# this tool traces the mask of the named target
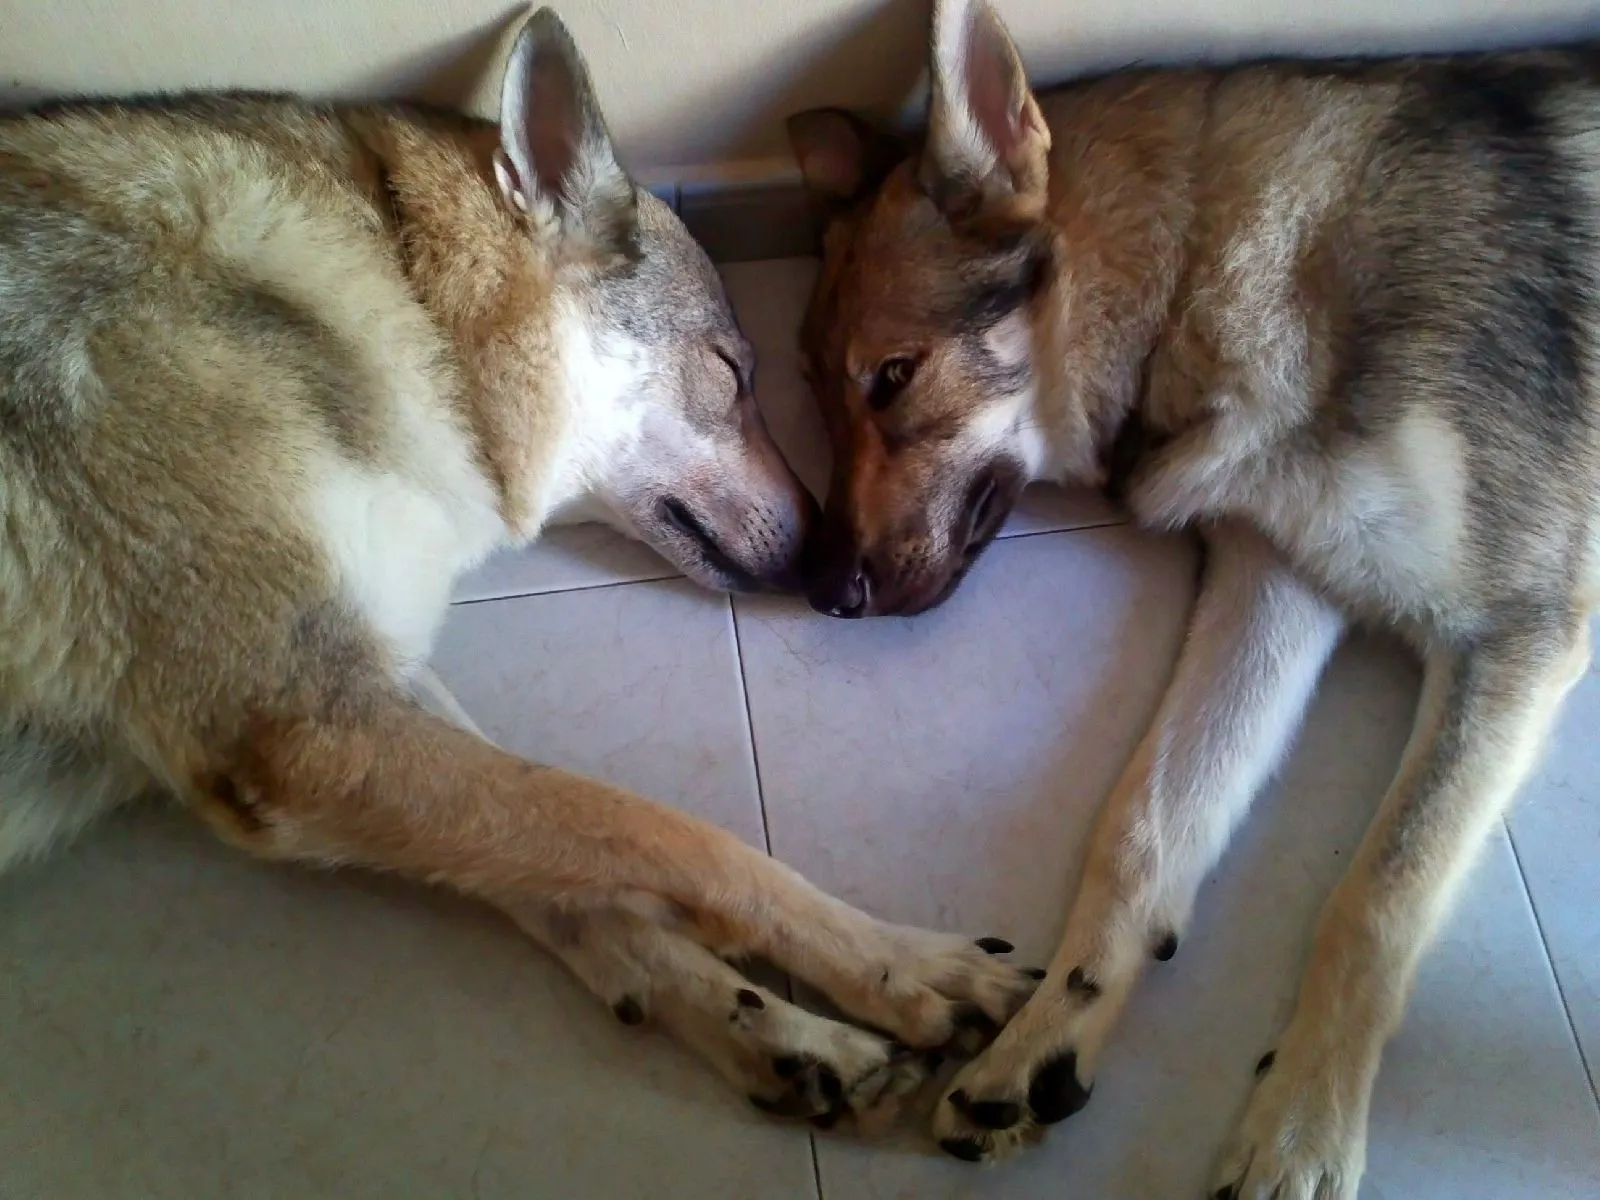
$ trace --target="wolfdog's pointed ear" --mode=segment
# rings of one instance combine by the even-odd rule
[[[1029,86],[1021,59],[1004,25],[987,0],[936,0],[933,16],[928,138],[919,173],[921,184],[952,219],[974,216],[990,207],[1003,209],[1008,216],[1031,218],[1042,213],[1048,181],[1049,131]]]
[[[807,189],[816,199],[831,207],[852,202],[876,188],[905,154],[897,139],[850,112],[836,108],[819,108],[792,115],[786,122],[788,136]]]
[[[520,31],[510,55],[502,84],[499,151],[495,157],[496,176],[504,198],[513,208],[526,213],[541,205],[551,205],[565,229],[589,239],[601,252],[632,254],[638,205],[634,185],[619,164],[584,61],[565,26],[549,8],[533,12]]]

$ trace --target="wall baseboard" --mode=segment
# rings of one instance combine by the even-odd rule
[[[715,263],[720,263],[815,255],[820,241],[820,228],[812,205],[791,163],[763,160],[682,171],[659,170],[640,173],[640,182],[664,201],[672,205]]]

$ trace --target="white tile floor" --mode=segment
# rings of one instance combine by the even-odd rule
[[[1106,1059],[1093,1103],[1028,1158],[984,1171],[938,1156],[918,1129],[874,1147],[770,1125],[661,1037],[625,1029],[499,921],[461,902],[378,880],[271,869],[236,858],[176,816],[123,818],[56,862],[0,881],[0,1195],[4,1200],[546,1198],[743,1200],[968,1197],[1193,1198],[1286,1008],[1313,913],[1355,844],[1405,739],[1417,675],[1391,647],[1359,642],[1337,657],[1297,752],[1211,883],[1177,960],[1152,972]],[[1194,577],[1191,546],[1132,533],[1089,498],[1040,491],[949,606],[918,621],[829,622],[790,600],[730,601],[689,588],[648,552],[593,530],[564,531],[529,554],[497,561],[464,585],[435,667],[487,733],[515,750],[597,774],[700,812],[796,865],[824,886],[889,917],[1012,938],[1026,958],[1044,960],[1065,909],[1089,821],[1148,717],[1176,651]],[[1600,1062],[1600,674],[1579,688],[1547,763],[1485,855],[1421,979],[1407,1026],[1390,1051],[1374,1109],[1368,1200],[1561,1200],[1600,1196],[1600,1118],[1590,1066]],[[731,286],[762,357],[761,395],[781,439],[817,484],[817,431],[793,370],[795,322],[811,267],[795,261],[731,267]]]

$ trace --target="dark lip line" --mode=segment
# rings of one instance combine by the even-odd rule
[[[994,543],[1016,504],[1013,496],[992,515],[982,536],[964,550],[959,564],[931,600],[916,606],[905,605],[891,610],[883,610],[873,615],[897,617],[915,617],[936,609],[950,599],[982,554]]]
[[[767,585],[755,575],[734,563],[714,542],[708,540],[704,545],[697,544],[696,549],[705,565],[724,579],[726,590],[755,593],[767,590]]]
[[[684,502],[669,498],[661,503],[661,511],[667,528],[693,545],[704,565],[727,580],[730,590],[757,591],[761,586],[760,581],[751,573],[734,562],[711,535],[697,515]]]

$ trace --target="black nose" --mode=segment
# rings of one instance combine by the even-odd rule
[[[819,586],[813,587],[808,598],[814,609],[828,616],[845,619],[862,618],[869,609],[872,598],[871,578],[865,564],[858,562],[853,567]]]

